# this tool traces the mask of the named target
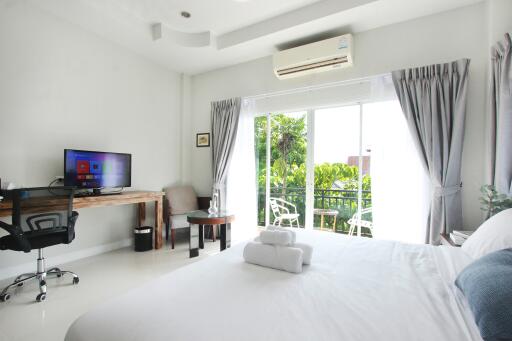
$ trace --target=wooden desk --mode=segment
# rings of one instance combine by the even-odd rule
[[[138,226],[144,225],[146,216],[145,211],[147,202],[155,202],[154,248],[157,249],[161,248],[163,244],[162,236],[163,216],[163,200],[164,192],[148,191],[126,191],[119,194],[92,196],[87,196],[75,197],[73,201],[73,209],[89,208],[109,206],[114,206],[130,204],[138,204]],[[44,199],[38,199],[37,197],[26,202],[32,207],[34,212],[41,212],[55,210],[62,206],[63,199],[58,197],[52,198],[45,197]],[[12,200],[5,200],[0,203],[0,217],[6,217],[11,215],[12,211]]]

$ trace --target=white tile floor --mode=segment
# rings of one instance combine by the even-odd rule
[[[35,303],[35,298],[38,292],[36,282],[32,282],[23,287],[16,290],[9,301],[4,303],[0,302],[0,341],[16,341],[20,340],[55,341],[63,340],[68,327],[75,319],[96,305],[112,297],[126,292],[166,273],[219,252],[220,242],[205,241],[205,250],[201,250],[200,256],[192,259],[188,258],[188,242],[177,244],[175,250],[171,250],[170,245],[165,245],[162,249],[141,253],[134,252],[131,248],[127,248],[65,264],[60,268],[73,271],[79,275],[80,283],[76,286],[71,284],[71,277],[48,279],[48,295],[46,301],[39,303]],[[11,281],[1,281],[0,288],[8,285]]]

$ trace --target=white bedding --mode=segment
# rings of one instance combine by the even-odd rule
[[[222,253],[174,271],[140,288],[112,300],[85,314],[73,323],[66,336],[66,341],[161,340],[356,340],[383,340],[404,341],[419,340],[452,341],[481,340],[470,311],[455,289],[453,282],[457,273],[472,260],[459,248],[413,245],[351,237],[323,232],[305,231],[298,234],[298,240],[313,244],[315,248],[312,265],[306,266],[302,274],[294,274],[243,263],[242,255],[243,245],[236,246]]]

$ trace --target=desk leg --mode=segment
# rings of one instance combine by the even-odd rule
[[[163,215],[163,200],[160,198],[159,200],[155,201],[155,230],[154,228],[155,236],[154,235],[155,243],[155,249],[160,249],[163,245],[162,235]]]
[[[232,224],[229,223],[225,224],[221,224],[221,233],[220,250],[222,251],[226,249],[226,248],[230,248],[231,244],[231,225]]]
[[[146,212],[146,204],[143,202],[142,202],[138,204],[138,227],[139,227],[143,226],[145,222]]]
[[[204,225],[200,224],[199,227],[199,247],[200,249],[204,249]]]

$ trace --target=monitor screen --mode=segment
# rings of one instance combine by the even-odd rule
[[[94,188],[117,187],[131,187],[131,154],[100,152],[75,150],[65,149],[64,154],[64,182],[66,186],[74,186],[80,188]]]

